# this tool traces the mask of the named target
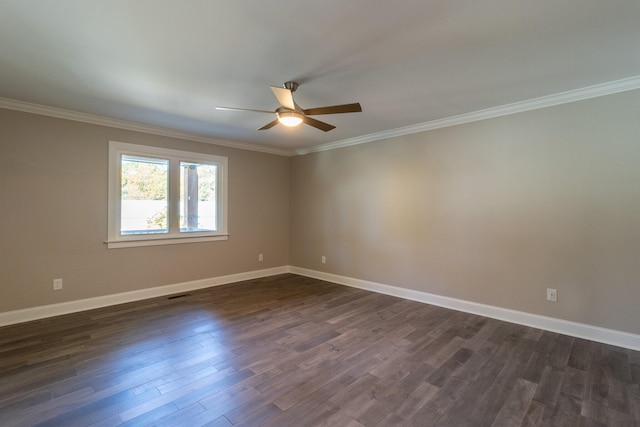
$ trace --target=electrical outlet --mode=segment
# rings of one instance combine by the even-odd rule
[[[326,264],[326,256],[323,255],[321,258],[321,262],[322,264]]]
[[[557,302],[557,297],[558,297],[557,293],[557,289],[549,288],[547,288],[547,301],[556,302]]]
[[[60,277],[60,279],[54,279],[53,282],[53,290],[61,290],[63,287],[63,281]]]
[[[258,261],[261,262],[264,260],[264,257],[262,253],[261,252],[258,256]]]

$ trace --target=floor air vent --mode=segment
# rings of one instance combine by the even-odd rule
[[[174,299],[186,297],[192,295],[188,293],[185,294],[175,295],[167,297],[167,299],[171,300]]]

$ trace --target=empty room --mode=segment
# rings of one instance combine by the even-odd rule
[[[507,1],[312,1],[2,0],[0,10],[0,426],[639,426],[640,416],[640,2],[628,0]]]

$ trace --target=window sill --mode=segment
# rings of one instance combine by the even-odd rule
[[[132,247],[153,246],[175,244],[195,243],[202,242],[215,241],[228,240],[229,234],[223,235],[199,236],[184,237],[186,236],[155,238],[120,240],[103,242],[107,245],[107,249],[114,249]]]

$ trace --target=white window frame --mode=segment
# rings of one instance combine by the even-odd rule
[[[109,146],[108,208],[108,237],[106,243],[109,249],[117,248],[185,243],[222,240],[228,240],[227,223],[227,179],[228,161],[227,157],[149,146],[110,141]],[[121,234],[121,160],[123,155],[127,155],[165,159],[169,161],[168,222],[168,233],[130,234]],[[180,161],[187,162],[216,164],[218,172],[216,183],[216,209],[217,230],[211,231],[181,232],[178,225],[180,197]]]

